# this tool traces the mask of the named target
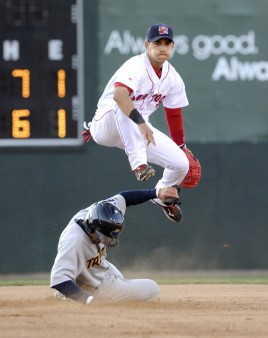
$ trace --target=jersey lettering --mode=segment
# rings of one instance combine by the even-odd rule
[[[154,94],[152,97],[150,103],[151,101],[158,102],[158,105],[163,101],[165,97],[164,94],[162,97],[162,94]]]
[[[105,248],[101,248],[103,249],[99,250],[98,255],[96,257],[92,258],[87,261],[87,268],[89,269],[97,265],[101,265],[101,258],[104,254],[105,252]]]
[[[157,108],[159,106],[166,96],[161,94],[154,94],[149,102],[154,102],[158,103],[156,105]],[[147,98],[148,94],[141,94],[136,97],[134,96],[131,97],[132,102],[133,101],[138,101],[145,100]]]
[[[141,94],[136,97],[134,96],[131,97],[132,102],[133,101],[138,101],[143,100],[149,95],[147,94]]]
[[[154,101],[154,102],[158,103],[156,105],[157,108],[159,106],[166,96],[161,94],[154,94],[151,99],[150,102]]]

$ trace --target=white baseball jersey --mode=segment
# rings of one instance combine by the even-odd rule
[[[172,65],[167,61],[165,61],[162,67],[162,73],[161,78],[158,78],[145,52],[144,53],[133,57],[126,61],[117,71],[112,77],[108,83],[98,103],[97,116],[105,111],[112,110],[116,111],[118,108],[116,103],[113,98],[114,84],[119,81],[133,90],[132,94],[130,96],[136,109],[140,112],[145,120],[148,120],[149,116],[154,112],[161,103],[168,108],[179,108],[187,106],[189,103],[186,95],[184,82],[181,77]]]

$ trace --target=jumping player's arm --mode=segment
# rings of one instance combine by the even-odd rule
[[[144,136],[147,141],[147,145],[151,143],[155,144],[155,141],[153,136],[153,132],[148,126],[141,115],[135,108],[131,99],[129,95],[130,94],[129,89],[129,88],[123,85],[117,84],[114,88],[114,99],[116,102],[121,111],[127,116],[134,122],[137,124],[141,132]]]
[[[120,192],[119,194],[123,196],[125,200],[126,204],[127,207],[133,205],[137,205],[158,197],[160,199],[164,202],[167,198],[178,198],[178,190],[174,187],[162,187],[164,188],[152,189],[146,189],[128,190]]]
[[[116,82],[114,88],[114,99],[119,107],[125,115],[129,116],[130,113],[135,107],[129,95],[132,93],[132,90],[128,87],[121,83]]]
[[[197,186],[201,178],[201,166],[199,161],[187,147],[186,148],[184,133],[182,110],[181,108],[175,108],[173,109],[164,107],[166,115],[166,118],[169,130],[170,135],[173,141],[183,150],[187,157],[189,161],[189,170],[183,181],[181,182],[181,186],[188,188],[193,188]]]
[[[170,135],[172,139],[176,144],[182,148],[185,144],[185,140],[183,123],[182,108],[175,108],[173,109],[164,107],[168,126]]]

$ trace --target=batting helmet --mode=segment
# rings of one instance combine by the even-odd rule
[[[89,233],[95,230],[108,237],[113,238],[117,238],[120,234],[123,229],[124,223],[124,218],[121,211],[112,203],[106,201],[102,201],[94,204],[91,206],[86,217],[86,221],[85,230]]]
[[[191,151],[185,147],[183,150],[185,153],[189,161],[189,170],[180,185],[185,188],[190,188],[188,189],[194,188],[197,186],[201,178],[201,167],[200,163],[198,159],[194,157]]]

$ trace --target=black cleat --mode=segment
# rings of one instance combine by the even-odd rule
[[[163,206],[159,204],[153,200],[152,201],[153,203],[158,206],[161,207],[165,214],[167,218],[174,222],[181,222],[183,219],[183,215],[181,210],[178,204],[172,204],[167,206]]]

